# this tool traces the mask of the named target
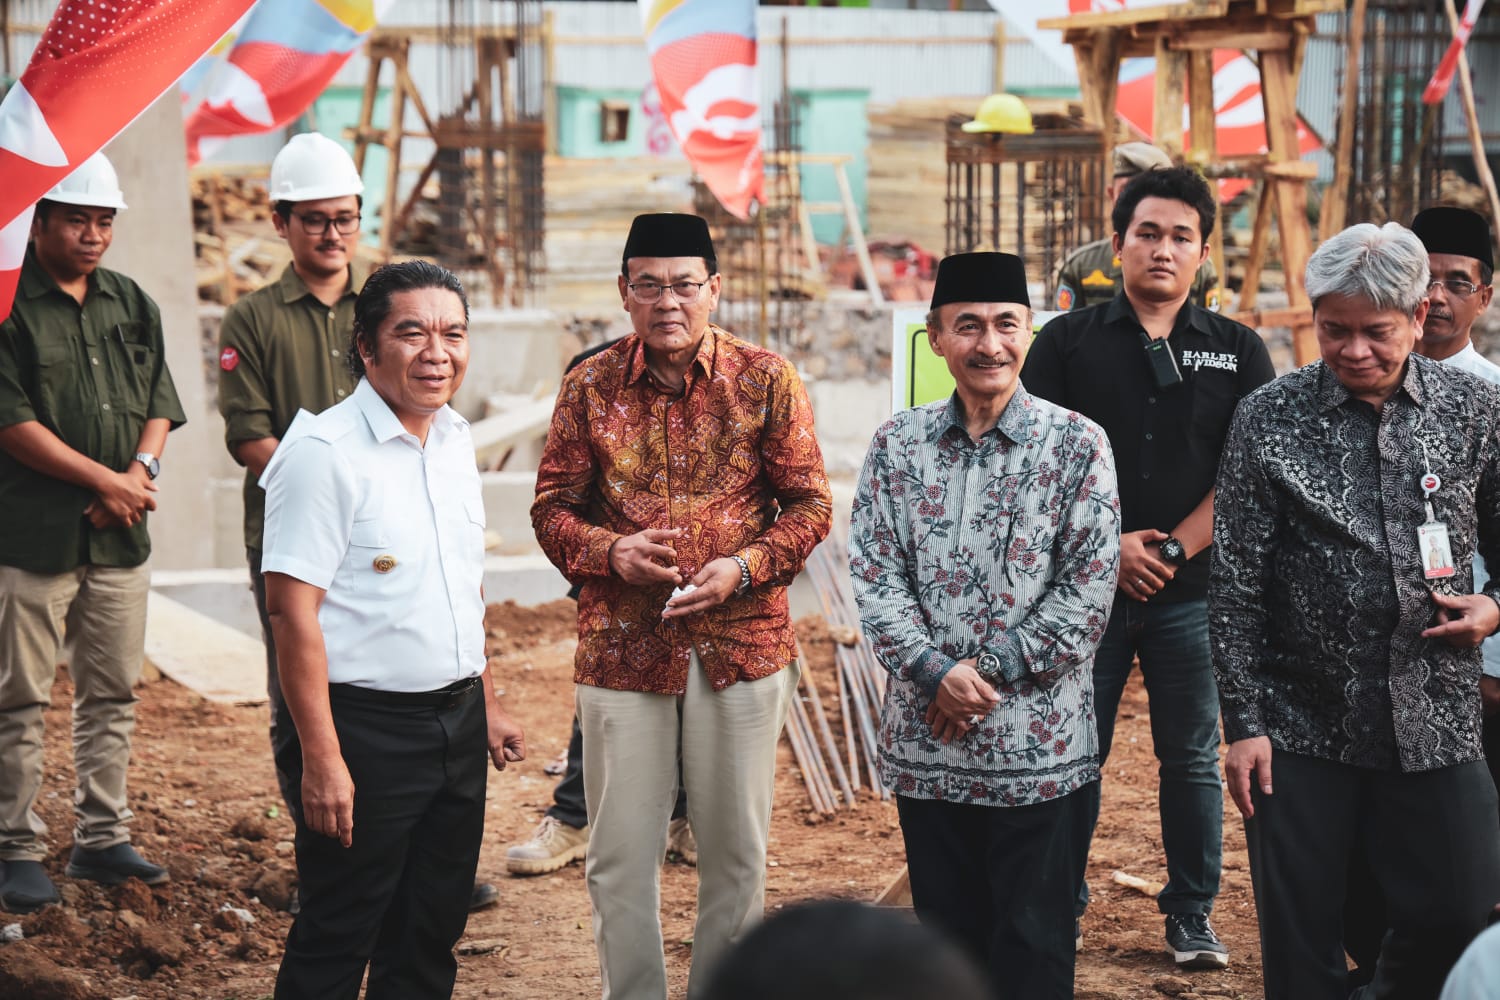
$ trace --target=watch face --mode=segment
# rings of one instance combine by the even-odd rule
[[[1169,538],[1161,544],[1160,551],[1163,558],[1170,562],[1180,563],[1185,561],[1185,551],[1180,541],[1174,538]]]

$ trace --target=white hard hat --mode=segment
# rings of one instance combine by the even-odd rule
[[[269,195],[272,203],[283,201],[300,202],[362,194],[364,187],[360,176],[349,153],[337,142],[318,132],[295,135],[276,156],[271,166]]]
[[[110,208],[121,210],[127,209],[115,169],[102,152],[97,152],[47,192],[43,199],[70,205]]]

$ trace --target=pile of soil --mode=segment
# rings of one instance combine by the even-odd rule
[[[278,795],[270,761],[266,708],[213,705],[166,678],[142,687],[130,780],[133,840],[144,857],[169,867],[173,881],[152,889],[133,881],[113,889],[64,877],[72,824],[71,685],[62,671],[46,716],[46,767],[39,811],[51,829],[51,852],[45,863],[63,895],[63,904],[23,918],[0,913],[0,925],[19,924],[23,940],[0,945],[0,996],[44,1000],[259,1000],[270,996],[290,916],[284,911],[293,883],[292,826]],[[539,878],[510,878],[504,872],[504,847],[527,836],[550,801],[554,781],[542,767],[567,747],[572,715],[571,661],[576,638],[575,605],[559,600],[536,609],[494,604],[486,616],[496,680],[507,706],[528,731],[529,759],[491,777],[480,876],[500,887],[500,905],[472,915],[460,949],[456,998],[597,998],[599,979],[582,865]],[[1231,950],[1231,969],[1221,973],[1179,973],[1164,952],[1161,918],[1152,899],[1109,880],[1114,869],[1154,882],[1165,881],[1147,710],[1138,676],[1126,691],[1105,784],[1103,810],[1089,871],[1094,901],[1084,921],[1076,987],[1080,1000],[1119,1000],[1168,996],[1254,998],[1261,994],[1258,945],[1242,826],[1232,809],[1225,817],[1225,880],[1213,921]],[[894,806],[865,789],[856,808],[823,818],[813,811],[792,754],[782,741],[769,852],[768,909],[816,896],[873,899],[899,871],[905,858]],[[695,869],[673,862],[662,872],[662,920],[673,995],[685,992],[696,895]],[[798,622],[806,668],[814,671],[836,731],[832,638],[820,618]]]

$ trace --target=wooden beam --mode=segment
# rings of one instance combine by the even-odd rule
[[[1244,278],[1236,305],[1237,309],[1244,310],[1253,309],[1258,298],[1262,270],[1269,245],[1269,233],[1271,221],[1272,199],[1269,189],[1271,182],[1266,180],[1261,186],[1247,259]]]
[[[1001,93],[1005,91],[1005,49],[1007,41],[1007,35],[1004,18],[996,18],[993,37],[993,72],[992,93]]]
[[[1293,44],[1294,34],[1289,31],[1268,31],[1248,33],[1228,33],[1197,31],[1190,34],[1168,36],[1168,44],[1171,49],[1179,51],[1211,51],[1217,48],[1249,50],[1267,50],[1288,48]]]
[[[1187,161],[1201,170],[1217,160],[1216,131],[1216,115],[1213,91],[1213,50],[1196,50],[1187,54],[1188,67],[1190,130]],[[1210,238],[1210,258],[1219,277],[1222,303],[1226,280],[1222,234],[1222,213],[1216,185],[1211,185],[1215,190],[1215,214],[1213,234]]]
[[[1304,271],[1311,252],[1307,205],[1306,180],[1270,174],[1267,178],[1282,249],[1284,284],[1290,307],[1309,305],[1304,280]],[[1259,53],[1269,152],[1273,165],[1300,160],[1297,132],[1295,55],[1284,50]],[[1317,359],[1318,352],[1310,322],[1293,327],[1294,359],[1299,366]]]
[[[1155,96],[1153,119],[1154,143],[1174,160],[1180,162],[1183,156],[1183,116],[1188,54],[1168,48],[1167,39],[1164,35],[1158,39],[1156,47]],[[1208,107],[1212,108],[1211,96]]]

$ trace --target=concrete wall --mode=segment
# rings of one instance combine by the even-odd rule
[[[189,421],[170,435],[163,457],[157,510],[150,518],[155,568],[174,569],[214,565],[214,534],[201,514],[211,507],[210,473],[222,434],[212,399],[206,397],[202,376],[191,212],[181,112],[175,91],[157,101],[105,150],[119,174],[128,209],[120,215],[104,265],[134,278],[159,305],[165,334],[166,361]]]

